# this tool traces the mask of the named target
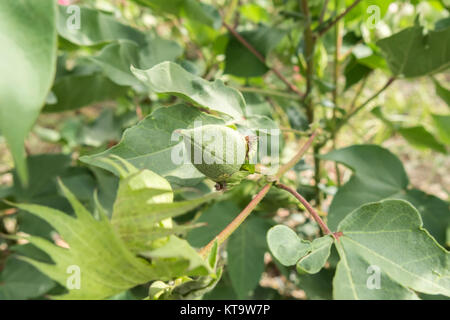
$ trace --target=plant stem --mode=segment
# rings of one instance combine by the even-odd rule
[[[245,220],[255,208],[261,201],[269,191],[273,184],[274,183],[267,183],[258,193],[240,213],[235,219],[212,240],[204,247],[198,252],[204,257],[206,257],[217,239],[218,245],[221,245]],[[302,147],[296,155],[287,163],[280,168],[275,176],[275,181],[279,179],[282,175],[293,167],[303,156],[311,145],[316,135],[316,132],[313,132],[311,136],[308,140]]]
[[[311,135],[309,139],[307,141],[301,148],[297,154],[288,162],[281,167],[280,168],[275,176],[276,180],[280,178],[288,171],[298,163],[312,144],[318,132],[314,131]]]
[[[338,21],[335,26],[335,42],[334,65],[334,74],[333,81],[334,79],[333,100],[334,105],[333,112],[333,128],[336,127],[337,121],[338,94],[339,90],[338,90],[340,67],[340,54],[342,42],[342,25],[341,21]],[[341,184],[341,177],[338,163],[335,161],[336,182],[339,187]],[[333,149],[336,149],[337,140],[337,136],[335,134],[332,140],[333,145]],[[335,0],[335,7],[338,8],[339,6],[339,0]]]
[[[356,0],[348,7],[347,7],[345,11],[339,15],[328,24],[328,25],[321,29],[320,30],[316,30],[319,37],[326,33],[329,29],[330,29],[340,20],[346,15],[357,5],[362,1],[360,0]]]
[[[314,54],[316,38],[312,31],[311,26],[311,16],[307,0],[300,0],[300,5],[302,12],[305,17],[306,23],[303,35],[304,35],[304,41],[305,47],[304,52],[304,56],[306,60],[306,75],[307,87],[305,95],[304,102],[306,109],[308,120],[310,124],[314,122],[314,113],[311,96],[313,82],[314,72]],[[320,159],[314,156],[314,174],[316,197],[316,204],[320,206],[320,191],[319,187],[320,179]],[[314,154],[318,154],[320,147],[316,145],[314,148]]]
[[[351,103],[349,109],[348,107],[348,112],[352,112],[355,106],[357,101],[363,90],[367,82],[368,76],[365,76],[360,85]]]
[[[306,23],[303,35],[305,44],[304,55],[306,62],[306,92],[304,96],[304,101],[306,106],[308,119],[311,124],[314,120],[314,112],[312,108],[312,102],[310,96],[312,90],[312,86],[314,73],[314,59],[315,38],[311,29],[311,17],[307,0],[300,0],[300,4],[302,12],[305,17]]]
[[[309,204],[309,202],[300,195],[297,191],[290,187],[280,183],[276,183],[275,186],[286,191],[287,191],[296,197],[303,205],[306,209],[312,216],[316,222],[317,222],[324,233],[334,235],[332,236],[336,238],[336,237],[331,231],[326,224],[320,217],[313,207]]]
[[[321,176],[321,171],[320,164],[321,166],[320,159],[316,156],[320,154],[320,150],[322,147],[322,145],[318,145],[316,144],[313,149],[314,157],[314,183],[315,195],[316,205],[320,207],[321,201],[321,192],[319,187]]]
[[[265,185],[240,213],[228,226],[224,229],[211,241],[204,247],[203,247],[199,253],[204,257],[208,254],[217,239],[218,245],[220,245],[240,226],[269,191],[272,185],[271,183]]]
[[[255,57],[266,66],[265,57],[259,52],[246,40],[231,26],[224,21],[223,20],[223,25],[234,37],[252,53]],[[268,67],[282,82],[286,84],[287,87],[299,97],[302,98],[304,97],[304,94],[300,92],[300,90],[285,77],[281,73],[278,69],[272,66],[273,67]]]
[[[325,1],[322,8],[319,20],[319,25],[322,24],[325,16],[326,10],[328,6],[329,0],[325,0]]]
[[[374,99],[384,91],[395,81],[395,77],[390,77],[392,78],[389,78],[385,85],[370,97],[360,105],[354,109],[354,110],[347,114],[347,116],[339,123],[337,128],[336,129],[336,133],[339,128],[340,128],[346,123],[355,115],[361,110],[370,102]]]

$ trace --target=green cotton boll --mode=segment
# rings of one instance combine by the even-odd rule
[[[199,171],[212,180],[216,182],[225,182],[236,173],[238,172],[245,161],[247,150],[247,144],[244,136],[237,131],[225,126],[215,125],[206,125],[192,129],[179,130],[179,133],[183,136],[187,151],[192,163]]]

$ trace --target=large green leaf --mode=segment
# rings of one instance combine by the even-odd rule
[[[260,218],[256,217],[252,217],[244,222],[232,235],[229,240],[227,247],[228,271],[230,275],[232,284],[239,298],[242,299],[248,298],[252,290],[257,286],[262,274],[264,270],[264,254],[267,250],[265,243],[265,235],[269,226],[267,222]]]
[[[101,11],[84,7],[78,7],[80,10],[78,17],[77,12],[70,10],[70,7],[64,6],[59,6],[59,11],[57,28],[60,36],[73,43],[82,46],[91,46],[121,39],[127,39],[143,45],[146,41],[146,35],[142,32],[136,29],[121,23],[112,16],[101,12]],[[79,25],[76,25],[76,19],[79,19]]]
[[[28,176],[25,162],[24,141],[27,135],[38,116],[41,108],[45,101],[55,74],[57,40],[56,27],[56,3],[52,0],[35,1],[31,0],[21,1],[1,1],[0,6],[0,39],[3,49],[0,54],[0,94],[1,98],[0,107],[0,129],[8,144],[14,158],[16,168],[23,182],[27,182]]]
[[[382,39],[377,42],[384,54],[391,72],[396,76],[402,75],[407,78],[422,76],[442,71],[450,66],[450,26],[444,29],[434,30],[428,30],[425,35],[423,27],[417,25],[403,30],[387,38]]]
[[[179,129],[192,128],[196,122],[204,124],[224,124],[223,120],[209,115],[186,105],[181,104],[173,106],[159,108],[135,126],[126,130],[119,144],[104,152],[89,156],[84,156],[79,159],[83,162],[103,168],[117,174],[115,168],[101,160],[112,155],[116,155],[126,160],[139,169],[148,169],[166,178],[173,183],[182,184],[195,184],[199,182],[203,176],[188,160],[177,163],[173,161],[172,153],[177,155],[184,150],[184,144],[180,138],[173,136],[175,130]]]
[[[242,77],[256,77],[261,76],[269,70],[267,66],[256,58],[242,43],[237,40],[234,36],[230,35],[230,39],[226,48],[225,71],[223,72]],[[261,25],[257,29],[240,32],[240,35],[260,53],[265,57],[281,40],[285,35],[287,33],[279,29]]]
[[[445,244],[445,230],[450,223],[450,213],[448,204],[440,199],[426,194],[419,190],[408,188],[409,182],[407,175],[400,160],[388,150],[376,145],[356,145],[333,151],[320,157],[323,159],[336,161],[352,169],[354,173],[348,182],[340,188],[333,199],[329,209],[328,222],[330,228],[335,229],[340,221],[350,212],[364,204],[388,198],[409,200],[416,206],[420,212],[426,229],[432,234],[439,243]]]
[[[121,238],[125,243],[129,250],[136,252],[142,252],[150,250],[153,242],[157,239],[164,238],[173,234],[187,231],[191,226],[178,226],[172,221],[169,218],[181,215],[218,196],[220,193],[212,193],[203,197],[184,201],[173,202],[173,192],[169,182],[160,176],[148,170],[142,170],[130,174],[125,178],[121,179],[115,203],[111,222]]]
[[[44,109],[45,112],[59,112],[76,109],[96,103],[108,100],[112,100],[125,94],[128,88],[116,84],[100,73],[94,73],[92,74],[72,74],[59,78],[54,84],[52,91],[57,99],[55,104],[47,104]]]
[[[336,245],[341,259],[337,266],[336,274],[333,283],[334,299],[414,299],[418,297],[409,289],[429,294],[442,294],[450,297],[450,254],[436,242],[422,226],[422,222],[418,211],[408,203],[400,200],[386,200],[381,202],[364,205],[347,216],[339,225],[338,230],[343,233]],[[372,277],[379,277],[379,282],[371,283]]]
[[[34,298],[44,294],[56,284],[53,281],[39,271],[34,267],[27,263],[18,259],[11,257],[5,262],[4,269],[0,274],[0,300],[14,300]]]
[[[216,111],[230,116],[237,119],[241,119],[245,108],[245,101],[241,93],[235,89],[225,86],[221,80],[210,82],[203,79],[190,73],[177,64],[170,62],[163,62],[147,70],[142,70],[132,67],[131,69],[134,75],[154,92],[159,93],[166,93],[176,95],[193,103],[198,106]]]
[[[176,42],[165,40],[157,36],[153,36],[147,40],[146,44],[140,46],[134,42],[126,40],[120,40],[116,43],[110,44],[103,49],[98,56],[92,57],[92,61],[101,67],[105,75],[117,84],[123,86],[132,86],[142,90],[142,83],[131,73],[130,66],[134,66],[141,69],[147,69],[163,61],[172,61],[179,57],[182,53],[182,48]]]
[[[60,299],[103,299],[114,295],[140,284],[153,280],[170,280],[174,277],[208,275],[212,271],[207,262],[202,260],[186,241],[171,236],[154,252],[150,251],[146,255],[152,257],[152,264],[136,256],[126,248],[125,244],[119,237],[105,215],[101,207],[96,207],[100,216],[98,220],[85,208],[65,186],[61,184],[61,188],[74,209],[76,217],[69,216],[61,211],[38,205],[18,204],[18,208],[25,210],[39,217],[52,225],[66,242],[69,248],[59,247],[44,239],[32,236],[27,238],[32,244],[47,253],[55,264],[50,264],[26,257],[21,258],[33,265],[42,272],[68,289],[68,293],[53,297]],[[70,276],[76,276],[72,270],[80,270],[80,288],[67,288],[70,283]],[[180,253],[180,248],[184,248],[184,252]]]

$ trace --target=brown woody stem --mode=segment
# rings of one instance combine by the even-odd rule
[[[313,207],[309,204],[309,202],[300,195],[297,191],[290,187],[280,183],[277,183],[275,186],[286,191],[287,191],[296,197],[303,205],[306,209],[312,216],[314,219],[319,225],[322,230],[325,234],[330,234],[337,239],[337,238],[331,231],[326,224],[320,217]]]
[[[356,0],[348,7],[347,7],[345,11],[339,15],[334,19],[326,26],[322,29],[318,30],[318,35],[319,37],[326,33],[329,29],[330,29],[340,20],[346,15],[357,5],[362,1],[360,0]]]

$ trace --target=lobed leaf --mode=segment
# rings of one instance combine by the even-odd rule
[[[418,211],[407,202],[400,200],[385,200],[375,203],[367,204],[353,211],[338,225],[338,231],[343,233],[336,245],[341,259],[338,265],[333,283],[334,289],[334,299],[407,299],[418,298],[410,289],[429,294],[442,294],[450,297],[450,254],[434,240],[424,228]],[[371,274],[374,270],[380,277],[378,285],[374,287],[369,284]]]

